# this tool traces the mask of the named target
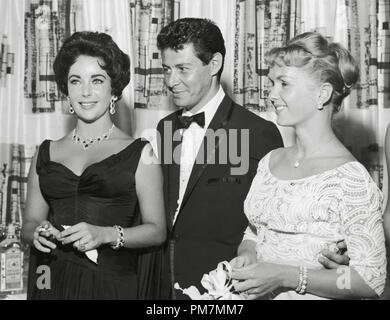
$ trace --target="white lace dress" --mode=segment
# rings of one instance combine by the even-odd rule
[[[272,175],[269,169],[270,152],[260,161],[256,175],[244,203],[244,209],[249,221],[249,225],[244,235],[244,240],[252,240],[256,242],[257,255],[259,260],[296,266],[303,265],[313,269],[320,269],[324,267],[317,261],[322,249],[336,250],[336,242],[340,240],[346,240],[351,267],[355,269],[368,285],[379,295],[383,292],[386,278],[386,256],[382,217],[382,207],[383,195],[369,175],[366,169],[358,162],[348,162],[336,168],[301,179],[293,180],[281,180]],[[299,295],[292,290],[278,295],[275,299],[323,299],[310,294]]]

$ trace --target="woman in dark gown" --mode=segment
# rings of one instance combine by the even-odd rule
[[[60,89],[68,97],[71,111],[77,118],[76,128],[58,141],[44,140],[34,157],[29,174],[27,202],[22,232],[23,239],[32,247],[29,275],[28,299],[128,299],[147,298],[138,292],[152,292],[144,286],[157,283],[152,279],[154,266],[143,261],[141,270],[143,274],[139,275],[139,249],[159,245],[165,240],[166,232],[162,191],[162,174],[150,144],[140,139],[133,139],[113,125],[110,115],[115,112],[115,102],[119,99],[130,78],[130,65],[128,56],[121,51],[109,35],[103,33],[77,32],[65,41],[54,63],[55,78]]]

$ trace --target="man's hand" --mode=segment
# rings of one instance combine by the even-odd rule
[[[341,265],[349,265],[349,261],[350,259],[348,255],[347,248],[345,241],[339,241],[337,244],[338,252],[332,252],[326,249],[325,249],[321,252],[322,256],[320,256],[318,260],[325,268],[330,269],[335,269],[339,267]]]
[[[231,265],[233,269],[237,269],[245,267],[254,263],[256,263],[256,255],[252,255],[248,253],[237,256],[230,261],[230,265]]]

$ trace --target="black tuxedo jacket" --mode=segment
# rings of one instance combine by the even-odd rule
[[[276,126],[272,123],[263,119],[235,103],[226,95],[216,112],[208,129],[219,133],[214,145],[204,139],[191,173],[178,215],[173,225],[173,218],[177,208],[180,167],[171,157],[174,152],[180,153],[180,137],[177,132],[174,136],[177,117],[182,111],[174,112],[160,121],[157,128],[161,138],[159,142],[159,157],[162,164],[164,183],[164,196],[168,228],[168,239],[165,251],[165,269],[163,282],[166,289],[171,290],[176,281],[184,289],[194,284],[200,291],[204,291],[200,282],[203,275],[216,268],[218,263],[225,260],[229,261],[235,256],[248,222],[243,209],[243,204],[256,171],[259,160],[270,151],[283,145],[281,136]],[[163,298],[184,298],[180,291],[175,290]],[[237,156],[241,154],[249,168],[243,172],[245,165],[237,163]],[[241,166],[240,170],[235,172],[231,169],[237,169]],[[247,129],[246,133],[241,130]]]

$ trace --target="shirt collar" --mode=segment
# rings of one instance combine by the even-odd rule
[[[191,110],[190,110],[183,112],[182,116],[190,116],[203,112],[205,113],[205,125],[204,129],[208,127],[218,108],[222,101],[225,95],[224,91],[221,85],[219,85],[219,89],[218,91],[212,99],[197,112],[192,114]]]

